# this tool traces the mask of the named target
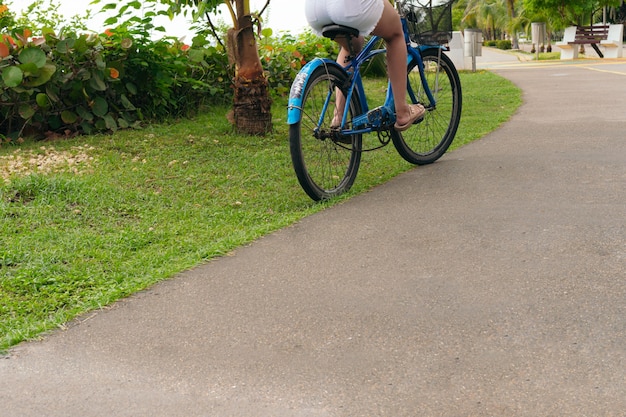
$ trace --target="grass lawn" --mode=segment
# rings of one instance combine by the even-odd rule
[[[286,99],[274,104],[274,132],[266,137],[235,136],[225,116],[229,108],[216,108],[194,119],[149,126],[142,130],[122,131],[112,135],[89,136],[51,142],[28,142],[18,146],[0,145],[0,351],[59,326],[87,311],[99,308],[218,256],[381,183],[413,167],[400,158],[392,146],[365,155],[353,190],[345,197],[326,203],[313,203],[300,188],[292,169],[288,146],[286,119]],[[521,103],[521,92],[508,81],[489,72],[461,73],[464,107],[459,131],[451,149],[481,137],[509,119]]]

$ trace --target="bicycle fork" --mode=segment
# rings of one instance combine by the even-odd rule
[[[428,99],[429,103],[422,103],[428,112],[436,108],[436,100],[430,88],[429,88],[425,70],[424,62],[419,51],[413,48],[408,48],[409,57],[409,61],[412,59],[416,61],[419,72],[421,84],[425,94]],[[407,90],[412,103],[418,103],[418,98],[409,80],[407,80]],[[435,91],[438,91],[439,87],[439,68],[437,68],[434,87]],[[442,49],[438,47],[438,54],[442,54]]]

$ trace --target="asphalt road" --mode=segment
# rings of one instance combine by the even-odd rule
[[[431,166],[417,168],[367,193],[304,220],[226,256],[84,318],[36,342],[21,344],[0,361],[0,415],[4,417],[51,416],[218,416],[231,417],[476,416],[625,416],[626,404],[626,61],[608,60],[540,64],[481,60],[522,88],[525,103],[506,125],[484,138],[448,154]]]

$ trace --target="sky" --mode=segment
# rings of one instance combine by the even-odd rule
[[[302,32],[308,26],[304,14],[304,6],[302,1],[294,0],[270,0],[270,4],[264,15],[264,27],[269,27],[275,31],[288,31],[296,33]],[[62,15],[68,19],[75,15],[82,16],[87,9],[91,8],[93,14],[101,9],[102,5],[119,1],[120,4],[124,4],[125,0],[101,0],[100,4],[94,6],[90,6],[90,0],[52,0],[61,5],[59,10]],[[174,21],[165,18],[157,24],[165,26],[168,31],[168,35],[179,37],[185,36],[190,40],[191,36],[187,29],[190,25],[184,18],[178,18]],[[94,30],[106,29],[102,27],[105,17],[96,14],[90,23],[98,27],[93,27]],[[13,4],[13,8],[25,8],[33,1],[27,0],[10,0]],[[251,0],[251,9],[254,11],[260,11],[266,0]],[[228,17],[228,14],[222,16]]]

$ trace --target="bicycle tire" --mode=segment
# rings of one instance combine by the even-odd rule
[[[424,104],[427,110],[423,119],[404,132],[391,131],[392,140],[397,151],[405,160],[412,164],[423,165],[435,162],[447,151],[455,136],[460,122],[462,107],[462,92],[458,73],[450,58],[439,49],[433,49],[421,51],[427,83],[436,101],[436,106],[428,106],[429,100],[425,93],[415,61],[408,67],[408,83],[417,98],[417,102]]]
[[[349,190],[356,179],[361,159],[362,135],[358,134],[342,137],[340,141],[330,133],[335,105],[337,87],[343,91],[345,97],[348,84],[348,76],[342,69],[331,65],[326,65],[317,69],[311,74],[303,92],[301,119],[290,126],[289,133],[291,158],[298,181],[305,192],[315,201],[326,200],[337,196]],[[361,113],[359,98],[356,91],[352,95],[349,108],[349,119]],[[330,100],[324,115],[324,105],[330,93]]]

